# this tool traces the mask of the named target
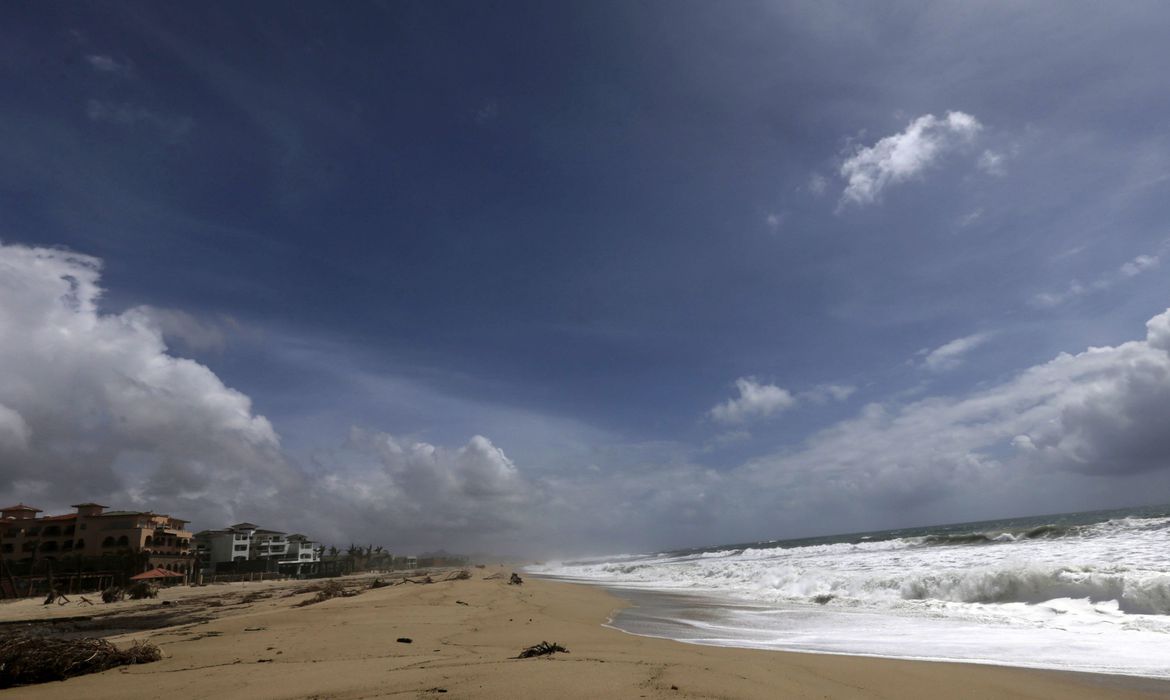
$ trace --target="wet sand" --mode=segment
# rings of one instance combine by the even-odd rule
[[[161,646],[163,661],[52,683],[0,691],[0,698],[217,698],[503,698],[1139,698],[1170,697],[1170,683],[1159,680],[987,666],[709,647],[628,634],[602,625],[624,602],[600,588],[529,578],[523,586],[507,585],[507,570],[473,569],[471,580],[389,586],[302,607],[294,606],[314,594],[298,592],[307,582],[262,583],[165,590],[159,600],[45,609],[36,601],[0,604],[0,635],[16,631],[15,619],[27,624],[47,616],[60,618],[102,614],[116,607],[119,616],[178,609],[191,616],[174,626],[132,632],[111,638],[120,645],[141,638]],[[523,648],[545,640],[566,646],[570,653],[531,659],[514,658]],[[352,589],[366,582],[345,579]],[[118,630],[116,618],[101,621]]]

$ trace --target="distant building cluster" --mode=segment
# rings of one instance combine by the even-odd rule
[[[218,530],[206,530],[196,533],[194,537],[197,556],[206,563],[208,571],[227,570],[238,571],[245,570],[268,571],[274,570],[292,575],[306,575],[318,573],[321,558],[322,548],[303,534],[287,534],[283,532],[261,528],[255,524],[243,522]],[[259,565],[247,566],[250,561]]]
[[[111,568],[145,571],[159,567],[193,581],[200,574],[280,573],[295,576],[320,574],[323,547],[306,536],[265,529],[251,523],[239,523],[220,530],[204,530],[193,534],[187,527],[189,521],[149,511],[110,510],[104,505],[89,503],[74,504],[75,513],[42,516],[40,509],[22,503],[0,509],[0,561],[31,570],[35,566],[52,569],[55,565],[59,575],[94,567],[95,562],[104,562]]]

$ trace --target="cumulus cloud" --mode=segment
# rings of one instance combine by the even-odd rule
[[[979,333],[955,339],[937,348],[925,352],[922,364],[926,369],[936,372],[951,370],[960,366],[969,352],[982,345],[992,337],[992,333]]]
[[[83,500],[98,500],[119,507],[148,508],[192,519],[197,528],[216,527],[244,519],[339,540],[361,533],[392,533],[399,545],[459,547],[513,531],[523,519],[532,492],[513,462],[486,437],[476,436],[457,450],[360,430],[315,474],[295,466],[270,421],[254,412],[250,397],[225,385],[206,365],[169,354],[164,335],[168,326],[192,342],[215,347],[222,339],[182,312],[140,306],[119,314],[101,312],[100,260],[63,250],[0,244],[0,497],[21,501],[36,493],[52,500],[36,504],[52,509]]]
[[[709,412],[710,417],[717,422],[725,424],[739,424],[751,419],[766,417],[793,407],[798,402],[789,391],[771,384],[761,384],[752,377],[736,379],[735,384],[740,396],[730,399],[713,407]]]
[[[1059,473],[1114,477],[1170,473],[1170,389],[1170,309],[1148,321],[1146,337],[1113,347],[1091,348],[1078,354],[1063,354],[1046,363],[1028,368],[1006,382],[962,396],[927,398],[904,405],[871,403],[856,416],[814,435],[802,449],[753,460],[735,473],[733,481],[755,485],[742,492],[782,493],[804,512],[821,507],[841,507],[846,503],[866,503],[869,507],[898,509],[926,504],[949,495],[970,494],[1013,480],[1031,478],[1033,484],[1055,484]]]
[[[103,314],[98,311],[100,263],[95,258],[59,250],[0,245],[0,353],[4,370],[0,375],[0,432],[19,449],[4,451],[0,465],[0,491],[10,491],[16,482],[51,482],[62,499],[106,498],[124,504],[225,514],[283,488],[294,488],[299,479],[281,456],[279,438],[268,419],[253,413],[250,398],[224,385],[206,366],[168,355],[160,331],[139,313]]]
[[[1126,281],[1158,267],[1161,261],[1161,255],[1165,248],[1164,246],[1158,254],[1143,254],[1136,256],[1115,269],[1107,271],[1086,284],[1074,279],[1063,291],[1037,293],[1030,301],[1031,305],[1037,308],[1053,308],[1080,297],[1108,290]]]
[[[904,131],[881,139],[871,146],[858,147],[840,166],[839,174],[846,182],[840,204],[866,205],[877,201],[885,188],[917,176],[936,162],[942,155],[972,141],[983,127],[973,115],[951,110],[942,119],[929,114],[914,119]]]
[[[177,309],[162,308],[146,305],[141,305],[127,312],[127,316],[140,316],[143,323],[154,324],[169,344],[178,344],[193,351],[223,351],[227,343],[227,335],[221,325],[201,319],[187,312]]]
[[[527,521],[526,512],[533,504],[535,488],[525,480],[512,460],[486,437],[474,436],[466,445],[453,449],[354,427],[345,448],[334,455],[322,484],[325,500],[335,500],[381,532],[391,533],[395,541],[425,548],[489,542],[502,533],[517,531]]]

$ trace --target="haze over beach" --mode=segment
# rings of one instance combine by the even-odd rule
[[[170,514],[199,530],[251,522],[338,545],[375,543],[392,553],[445,552],[530,562],[536,574],[618,588],[636,605],[610,622],[626,631],[718,645],[1019,665],[1167,678],[1156,651],[1170,645],[1170,301],[1170,90],[1170,8],[1162,3],[603,2],[573,3],[39,3],[0,4],[0,499],[60,514],[85,503]],[[957,646],[922,649],[922,635]]]

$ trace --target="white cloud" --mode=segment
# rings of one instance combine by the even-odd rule
[[[1119,273],[1124,277],[1133,277],[1139,275],[1148,270],[1155,268],[1159,263],[1159,259],[1157,256],[1145,255],[1138,255],[1133,259],[1123,264],[1119,269]]]
[[[1148,321],[1146,338],[1111,347],[1091,348],[1077,355],[1063,354],[1050,361],[1027,369],[1006,382],[959,397],[929,397],[903,406],[871,404],[855,417],[813,436],[803,449],[754,460],[735,474],[731,481],[753,484],[743,492],[782,493],[806,511],[865,501],[870,507],[898,509],[927,506],[948,496],[976,493],[1024,482],[1053,489],[1060,483],[1060,473],[1121,477],[1170,472],[1170,361],[1170,314],[1170,309]]]
[[[847,182],[841,198],[841,205],[849,203],[864,205],[877,201],[885,188],[916,176],[933,164],[941,155],[971,141],[983,127],[976,118],[963,112],[951,111],[942,119],[929,114],[914,119],[904,131],[881,139],[872,146],[859,148],[841,164],[839,173]]]
[[[1030,300],[1032,306],[1039,308],[1052,308],[1082,296],[1108,290],[1122,282],[1140,275],[1159,266],[1161,252],[1157,255],[1141,254],[1124,263],[1116,269],[1108,271],[1087,284],[1075,280],[1071,282],[1065,290],[1057,292],[1044,292],[1037,294]]]
[[[735,384],[739,392],[739,398],[730,399],[716,406],[709,411],[709,415],[717,422],[727,424],[741,423],[754,418],[766,417],[793,407],[798,403],[789,391],[771,384],[761,384],[751,377],[737,379]]]
[[[992,333],[978,333],[953,340],[937,348],[926,352],[922,363],[924,367],[932,371],[939,372],[953,369],[962,364],[967,353],[982,345],[992,337]]]
[[[773,233],[777,232],[782,225],[784,217],[783,214],[770,213],[765,216],[765,222],[771,232]]]
[[[219,324],[202,320],[185,311],[142,305],[128,311],[126,315],[139,315],[143,323],[154,324],[168,343],[181,345],[188,349],[196,351],[223,351],[227,343],[227,335]]]
[[[0,456],[0,492],[20,480],[48,480],[58,485],[61,498],[110,498],[126,506],[149,503],[152,507],[186,510],[195,503],[202,514],[231,512],[279,489],[294,486],[299,476],[282,458],[278,436],[266,418],[254,414],[248,397],[224,385],[205,365],[167,355],[159,330],[137,313],[103,314],[98,311],[100,263],[94,258],[58,250],[0,244],[0,353],[5,368],[0,374],[0,401],[5,434],[23,435],[20,453]]]
[[[832,401],[842,402],[846,400],[855,393],[856,387],[850,385],[832,384],[822,384],[816,386],[809,390],[800,392],[799,399],[818,404],[823,404]]]
[[[811,176],[808,183],[808,190],[815,195],[822,195],[827,191],[829,184],[828,179],[819,173],[816,173]]]
[[[112,74],[120,76],[127,76],[131,75],[133,71],[133,65],[129,62],[121,62],[114,58],[108,55],[96,54],[91,54],[84,57],[92,68],[98,72]]]
[[[983,151],[976,163],[977,167],[982,171],[990,175],[998,176],[1002,176],[1006,174],[1006,157],[1001,153],[989,149]]]
[[[131,103],[120,103],[91,99],[86,103],[86,114],[91,121],[113,124],[125,127],[130,127],[143,124],[153,127],[169,138],[175,140],[185,137],[194,128],[194,120],[185,116],[171,116],[163,115]]]
[[[163,327],[177,326],[189,342],[217,345],[221,339],[181,312],[139,306],[121,314],[101,313],[100,260],[62,250],[0,245],[0,498],[17,501],[43,493],[39,507],[56,510],[81,500],[97,500],[121,508],[142,507],[192,519],[196,528],[215,527],[245,519],[337,540],[365,533],[387,533],[401,546],[462,546],[512,536],[516,527],[537,519],[523,508],[532,490],[511,460],[487,438],[478,435],[457,450],[360,430],[315,473],[300,470],[285,453],[278,433],[264,416],[255,414],[250,397],[225,385],[207,366],[168,354]]]

